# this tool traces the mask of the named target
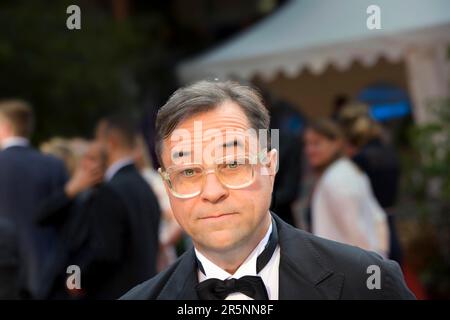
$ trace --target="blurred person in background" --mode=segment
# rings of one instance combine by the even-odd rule
[[[91,145],[91,141],[81,137],[74,137],[69,140],[69,145],[72,152],[74,154],[76,165],[77,166],[88,150]]]
[[[146,181],[142,177],[134,163],[134,153],[136,145],[136,127],[133,121],[125,115],[117,115],[102,119],[98,124],[96,130],[96,140],[102,147],[106,155],[107,168],[104,177],[104,183],[90,202],[87,215],[92,218],[91,226],[95,226],[90,242],[93,258],[87,262],[83,272],[90,294],[89,298],[112,299],[118,298],[131,287],[156,274],[157,263],[160,210],[157,198]]]
[[[332,109],[332,113],[331,118],[334,120],[338,120],[339,115],[341,111],[348,103],[350,99],[348,95],[346,94],[340,93],[335,96],[331,107]]]
[[[321,119],[309,124],[305,132],[305,149],[310,165],[318,176],[318,180],[314,189],[312,197],[312,230],[315,235],[360,247],[364,249],[374,251],[383,256],[387,257],[388,245],[388,232],[385,214],[374,197],[367,176],[349,159],[343,153],[344,136],[338,125],[334,121],[327,119]]]
[[[76,156],[70,145],[70,140],[58,137],[55,137],[41,144],[39,148],[42,153],[52,155],[62,160],[70,177],[75,171],[77,161]]]
[[[177,258],[176,245],[183,235],[183,231],[175,219],[170,206],[169,198],[165,189],[163,180],[157,171],[153,168],[148,149],[142,136],[140,134],[137,138],[134,159],[136,166],[142,175],[154,192],[158,200],[162,215],[161,217],[159,235],[159,242],[158,264],[157,269],[159,273],[174,262]]]
[[[273,197],[271,205],[271,210],[278,213],[283,220],[293,226],[298,226],[293,211],[293,205],[300,192],[300,182],[302,179],[302,165],[301,161],[303,150],[300,138],[304,120],[294,106],[289,103],[266,94],[266,99],[267,103],[270,107],[271,116],[270,129],[279,130],[279,158],[278,171],[275,179]]]
[[[17,231],[11,220],[0,215],[0,300],[8,299],[9,300],[19,298],[19,270],[20,262],[17,235]]]
[[[136,146],[134,122],[125,117],[113,116],[101,120],[96,127],[96,138],[70,180],[60,192],[59,201],[56,196],[47,207],[47,215],[43,214],[42,224],[49,222],[48,217],[58,217],[54,209],[75,210],[74,218],[66,221],[62,237],[72,243],[69,247],[69,253],[64,268],[72,264],[80,267],[82,289],[69,291],[60,286],[65,284],[64,278],[55,279],[56,294],[49,297],[60,299],[59,294],[67,298],[94,299],[116,299],[132,286],[156,274],[156,267],[158,248],[158,234],[160,211],[156,197],[146,181],[141,176],[134,163],[134,154]],[[53,224],[58,219],[53,219]],[[75,238],[70,240],[71,235]]]
[[[99,143],[76,139],[68,141],[65,146],[74,157],[75,165],[74,171],[70,179],[65,186],[50,196],[43,204],[36,219],[37,223],[46,226],[52,226],[57,232],[57,244],[54,259],[46,261],[43,273],[46,279],[45,286],[41,286],[41,297],[48,299],[77,299],[86,297],[86,292],[75,290],[69,290],[66,286],[67,275],[66,270],[69,265],[83,265],[86,254],[89,250],[89,235],[93,233],[96,225],[90,225],[91,219],[87,212],[89,202],[96,194],[101,185],[106,167],[106,157]],[[61,148],[52,148],[47,143],[45,150],[56,154],[60,153]],[[83,155],[78,153],[84,150]],[[71,143],[76,140],[76,144]]]
[[[347,142],[345,148],[346,153],[369,178],[373,192],[378,202],[387,214],[390,238],[389,251],[389,258],[395,260],[401,265],[402,263],[402,251],[395,224],[393,209],[397,199],[400,173],[400,165],[395,149],[383,141],[382,136],[382,129],[380,125],[374,121],[370,115],[368,106],[359,102],[352,102],[343,107],[338,116],[339,122],[344,131]]]
[[[22,298],[39,298],[39,290],[42,280],[42,266],[54,251],[55,241],[55,232],[50,228],[41,228],[35,224],[34,219],[41,202],[56,190],[64,186],[67,179],[67,175],[63,162],[52,156],[44,155],[32,148],[29,141],[34,127],[34,115],[31,107],[27,102],[20,100],[2,100],[0,104],[0,145],[2,149],[0,153],[0,216],[10,219],[17,230],[18,247],[22,257],[20,287]]]

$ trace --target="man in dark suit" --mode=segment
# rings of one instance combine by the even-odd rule
[[[91,298],[118,298],[132,285],[156,274],[156,262],[158,250],[158,237],[159,231],[160,209],[155,195],[134,165],[133,158],[136,139],[136,129],[133,121],[128,117],[121,115],[106,118],[99,122],[96,132],[96,139],[103,147],[106,153],[107,168],[104,178],[105,184],[98,189],[90,204],[90,211],[94,220],[93,224],[96,230],[92,244],[96,253],[96,263],[91,265],[85,273],[88,283],[92,279],[92,287],[87,289],[93,293]]]
[[[71,265],[86,265],[85,257],[94,258],[93,254],[85,254],[91,250],[89,235],[95,234],[95,227],[94,212],[89,212],[89,205],[102,185],[103,177],[106,168],[105,156],[102,148],[99,143],[91,142],[77,164],[76,169],[64,188],[53,194],[45,200],[36,217],[36,223],[45,226],[50,226],[55,229],[57,237],[56,249],[54,259],[48,260],[43,270],[45,279],[44,284],[41,288],[41,297],[48,299],[56,299],[60,300],[85,298],[86,292],[79,290],[71,290],[66,286],[67,272],[67,267]]]
[[[26,102],[17,100],[0,101],[0,142],[2,149],[0,153],[0,216],[8,217],[16,225],[20,251],[23,255],[23,273],[21,288],[29,297],[36,298],[41,282],[41,268],[45,260],[53,253],[54,241],[54,235],[53,230],[38,227],[34,222],[34,216],[42,201],[50,194],[65,184],[66,180],[66,173],[63,163],[54,157],[43,155],[29,146],[28,140],[32,133],[33,127],[33,113],[31,108]]]
[[[253,89],[232,82],[202,81],[176,91],[158,113],[156,146],[161,166],[160,171],[166,185],[174,215],[182,227],[192,238],[194,247],[186,253],[172,266],[160,274],[136,287],[126,294],[123,299],[408,299],[415,298],[405,284],[402,273],[395,262],[384,260],[376,254],[343,244],[319,238],[290,226],[269,211],[276,171],[277,153],[260,134],[255,136],[251,129],[268,130],[269,116],[259,96]]]
[[[16,230],[14,224],[8,219],[6,217],[0,216],[0,288],[0,300],[7,299],[19,299],[19,267],[20,263],[17,236]]]
[[[96,131],[96,143],[89,148],[96,154],[99,146],[106,156],[106,172],[104,172],[103,183],[97,186],[99,173],[103,174],[100,161],[85,159],[74,175],[59,194],[55,194],[45,206],[46,210],[40,216],[40,223],[58,223],[58,217],[64,216],[63,229],[73,235],[72,239],[67,239],[67,235],[63,235],[66,243],[66,250],[70,250],[66,256],[67,264],[80,266],[81,288],[72,292],[85,299],[117,299],[131,287],[156,274],[156,262],[158,246],[158,235],[160,212],[156,197],[145,180],[140,175],[133,163],[133,155],[135,144],[135,129],[133,123],[125,117],[110,117],[100,121]],[[52,289],[56,294],[48,293],[50,298],[64,298],[60,287],[66,283],[60,277],[53,280]],[[80,199],[81,194],[90,188],[88,199]]]

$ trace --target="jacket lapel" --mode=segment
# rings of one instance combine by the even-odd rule
[[[322,259],[318,251],[313,247],[304,231],[296,229],[282,221],[279,217],[272,213],[275,220],[278,231],[280,250],[279,283],[279,300],[316,299],[338,299],[340,298],[344,280],[344,275],[333,272],[331,267]],[[195,287],[198,283],[197,266],[194,249],[192,247],[181,259],[179,264],[156,299],[199,300]]]
[[[177,268],[176,268],[157,298],[163,300],[197,300],[199,299],[195,288],[198,283],[197,268],[197,264],[195,256],[195,252],[192,247],[184,256],[181,260]]]
[[[317,250],[316,251],[303,231],[294,228],[287,224],[274,214],[272,213],[277,225],[279,233],[280,256],[279,279],[279,300],[304,299],[339,299],[341,294],[344,278],[343,274],[334,273],[331,267],[325,263]]]

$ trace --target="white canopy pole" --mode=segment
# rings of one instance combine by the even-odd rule
[[[406,53],[405,60],[407,68],[408,83],[414,107],[413,114],[417,123],[423,123],[431,120],[431,114],[428,109],[434,102],[444,98],[449,97],[450,92],[449,88],[450,86],[449,79],[450,69],[449,62],[446,57],[448,48],[447,44],[443,43],[432,47],[417,47],[413,48]]]

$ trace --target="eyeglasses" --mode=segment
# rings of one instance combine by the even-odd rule
[[[191,163],[173,166],[164,171],[160,167],[158,171],[172,193],[175,197],[184,199],[194,197],[198,195],[202,192],[206,175],[210,173],[214,173],[222,185],[230,189],[241,189],[249,186],[255,181],[255,168],[258,164],[258,160],[262,163],[268,151],[264,150],[256,155],[250,156],[229,156],[217,159],[214,164],[214,168],[206,169],[203,165]]]

